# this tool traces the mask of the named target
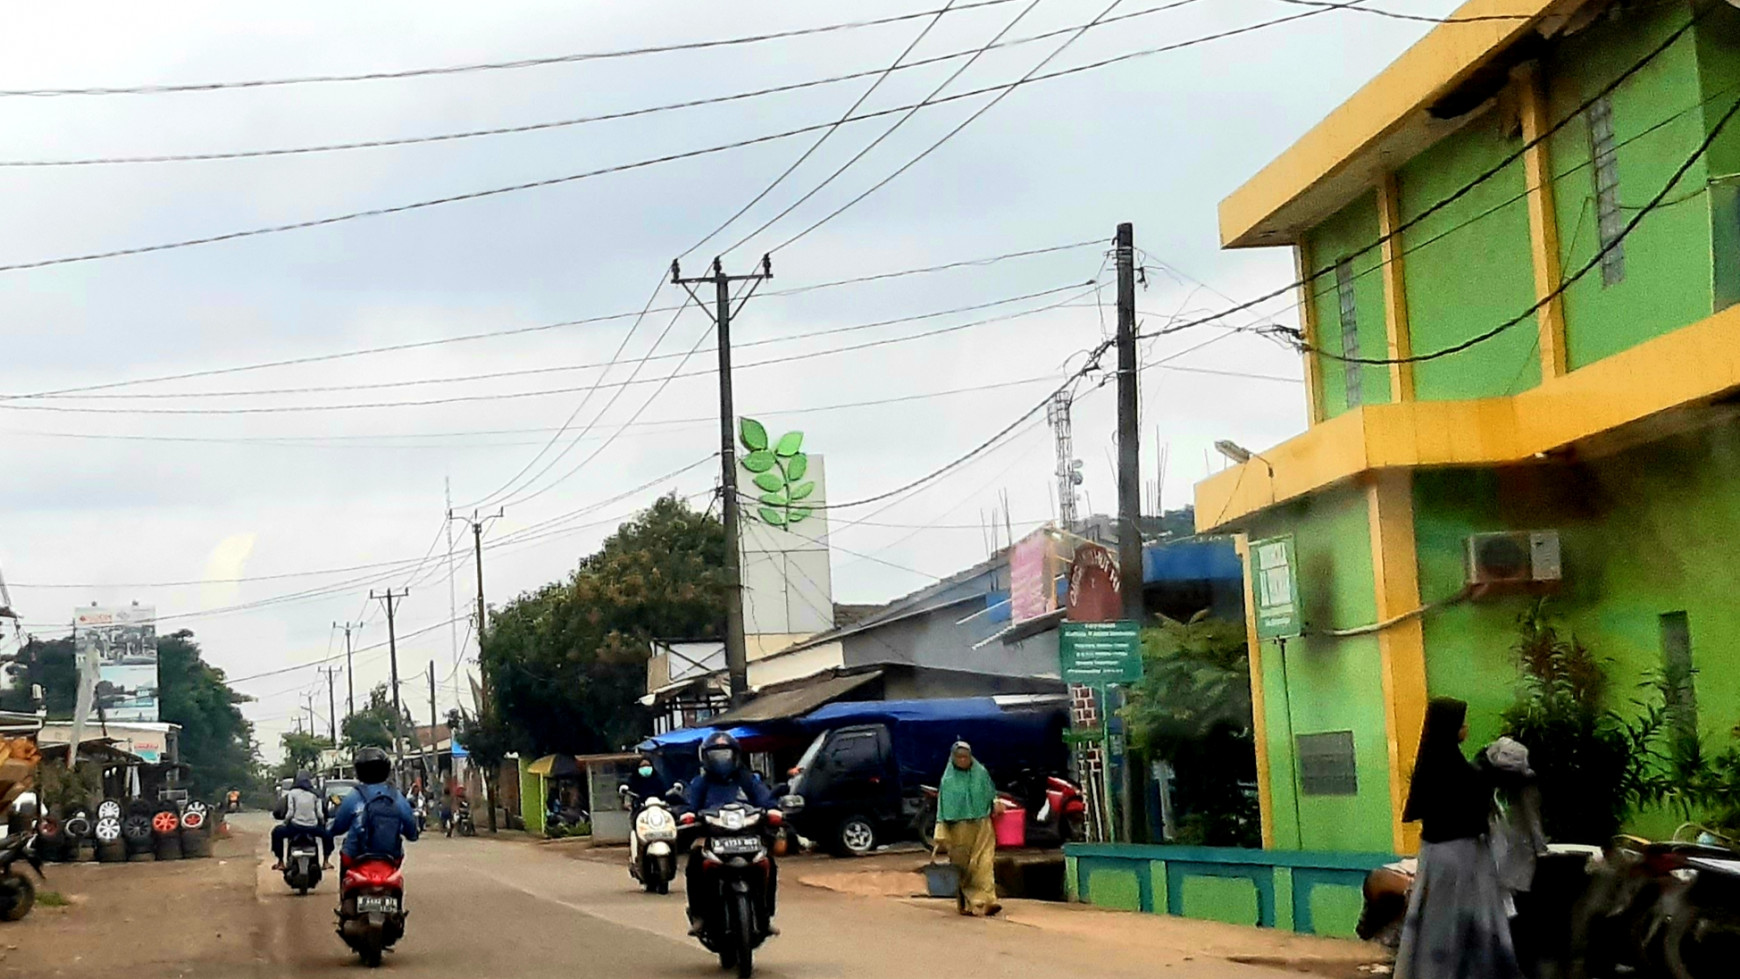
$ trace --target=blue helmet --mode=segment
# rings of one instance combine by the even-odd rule
[[[699,748],[699,759],[704,772],[717,778],[725,778],[736,772],[741,765],[742,757],[742,750],[737,740],[726,731],[715,731],[704,738]]]

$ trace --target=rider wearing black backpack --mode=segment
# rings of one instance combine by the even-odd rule
[[[402,840],[416,841],[418,834],[415,815],[406,798],[388,782],[392,764],[384,751],[375,747],[364,747],[357,752],[354,761],[357,779],[362,782],[340,805],[331,827],[333,834],[346,833],[342,852],[347,863],[364,856],[383,857],[397,862],[403,858]]]

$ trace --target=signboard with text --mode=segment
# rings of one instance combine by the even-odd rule
[[[1299,605],[1294,540],[1291,535],[1252,541],[1249,547],[1250,570],[1255,607],[1257,638],[1266,640],[1296,638],[1302,634],[1302,622]]]
[[[137,721],[154,722],[158,720],[158,671],[155,607],[133,605],[129,607],[108,608],[95,606],[80,607],[74,611],[74,638],[77,655],[97,664],[98,680],[95,690],[95,704],[106,721]]]
[[[1067,619],[1072,622],[1106,623],[1116,621],[1122,614],[1121,579],[1116,557],[1104,547],[1093,543],[1082,543],[1076,549],[1070,572],[1067,600]]]
[[[1142,676],[1139,624],[1131,621],[1110,622],[1065,622],[1060,625],[1059,646],[1062,678],[1066,683],[1090,685],[1102,689],[1107,685],[1133,682]]]

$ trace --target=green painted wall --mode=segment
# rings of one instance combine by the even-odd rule
[[[1613,286],[1604,285],[1599,267],[1571,286],[1565,296],[1568,364],[1573,370],[1710,315],[1713,310],[1712,233],[1706,164],[1700,160],[1668,198],[1679,202],[1655,212],[1624,240],[1626,278]],[[1704,113],[1697,108],[1704,98],[1695,37],[1687,35],[1620,86],[1611,97],[1621,204],[1626,220],[1663,188],[1673,171],[1696,149],[1706,133]],[[1677,3],[1602,21],[1564,40],[1545,60],[1551,119],[1560,120],[1662,41],[1689,17],[1686,4]],[[1589,128],[1581,119],[1564,127],[1550,140],[1562,257],[1567,277],[1586,265],[1600,249]]]
[[[1181,882],[1183,916],[1191,919],[1221,921],[1225,923],[1252,926],[1259,925],[1260,908],[1255,884],[1247,878],[1202,876],[1189,876]]]
[[[1287,642],[1284,658],[1277,643],[1264,643],[1262,667],[1275,846],[1286,849],[1379,852],[1391,849],[1387,745],[1377,639],[1370,636],[1340,639],[1309,636]],[[1277,533],[1294,533],[1301,603],[1307,632],[1368,624],[1376,619],[1367,508],[1362,491],[1341,486],[1303,503],[1276,509],[1251,529],[1253,540]],[[1296,791],[1293,736],[1337,730],[1353,731],[1359,792],[1351,796],[1302,795]]]
[[[1343,259],[1353,258],[1354,287],[1360,356],[1384,356],[1387,352],[1383,289],[1379,251],[1373,246],[1380,234],[1375,193],[1366,193],[1310,232],[1309,239],[1314,271],[1325,271],[1312,285],[1318,320],[1319,343],[1327,350],[1343,353],[1341,317],[1334,266]],[[1347,368],[1343,362],[1320,357],[1326,418],[1347,411]],[[1366,365],[1360,367],[1362,404],[1384,403],[1390,401],[1387,367]]]
[[[1724,309],[1740,301],[1740,183],[1719,177],[1740,173],[1740,127],[1730,123],[1712,146],[1706,158],[1713,180],[1709,202],[1713,229],[1715,309]],[[1702,92],[1706,101],[1702,114],[1706,133],[1740,94],[1740,11],[1718,7],[1696,29]]]
[[[1136,873],[1132,866],[1117,866],[1091,865],[1081,869],[1086,876],[1084,890],[1093,905],[1120,910],[1135,911],[1140,910],[1140,884]]]
[[[526,770],[531,761],[521,757],[518,762],[521,808],[521,813],[527,832],[540,836],[545,832],[544,815],[544,804],[545,794],[542,777]]]
[[[1363,893],[1360,888],[1326,884],[1318,884],[1310,888],[1308,899],[1311,914],[1312,932],[1318,936],[1355,938],[1357,924],[1364,905]]]
[[[1449,205],[1421,219],[1421,215],[1521,149],[1522,142],[1512,114],[1490,110],[1401,167],[1397,175],[1400,216],[1407,229],[1402,236],[1404,278],[1413,348],[1416,354],[1439,350],[1488,330],[1530,306],[1535,300],[1525,179],[1520,158]],[[1520,325],[1467,352],[1414,365],[1416,396],[1420,400],[1477,398],[1507,395],[1537,385],[1540,379],[1538,334],[1531,324]]]
[[[1701,728],[1715,746],[1726,745],[1740,712],[1740,603],[1736,603],[1732,541],[1740,540],[1740,423],[1729,422],[1580,465],[1548,465],[1493,471],[1419,472],[1414,483],[1422,594],[1429,601],[1455,592],[1463,582],[1463,538],[1475,531],[1550,528],[1560,531],[1565,581],[1552,606],[1591,651],[1611,661],[1615,706],[1624,710],[1646,673],[1661,666],[1660,614],[1685,610],[1690,624]],[[1498,733],[1499,714],[1514,696],[1516,672],[1511,654],[1516,618],[1529,599],[1509,597],[1459,605],[1424,618],[1429,692],[1470,701],[1471,743],[1482,743]],[[1637,828],[1651,833],[1671,829],[1672,816],[1661,814],[1642,818]]]

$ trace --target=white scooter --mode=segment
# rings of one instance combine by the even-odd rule
[[[661,797],[645,799],[635,819],[630,841],[630,872],[647,893],[667,894],[676,874],[676,856],[674,850],[677,834],[677,822],[667,803]],[[637,798],[623,785],[621,793],[632,807]]]

